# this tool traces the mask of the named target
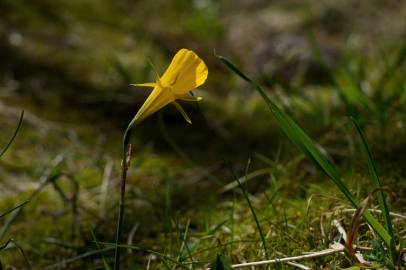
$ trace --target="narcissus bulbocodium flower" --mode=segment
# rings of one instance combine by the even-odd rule
[[[152,91],[129,125],[130,126],[140,122],[163,107],[172,102],[189,124],[191,121],[184,110],[175,100],[198,101],[202,98],[188,95],[189,92],[203,84],[206,80],[208,76],[208,70],[206,65],[202,59],[197,54],[190,50],[185,49],[181,49],[175,55],[167,69],[161,77],[157,74],[156,82],[151,83],[131,84],[132,86],[153,87]]]

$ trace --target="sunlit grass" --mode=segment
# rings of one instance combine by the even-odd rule
[[[0,270],[9,266],[19,269],[108,269],[114,266],[116,203],[119,199],[120,132],[134,115],[146,94],[126,85],[132,82],[155,81],[156,75],[148,63],[150,57],[160,75],[177,47],[192,46],[212,70],[207,84],[195,94],[204,98],[203,103],[184,106],[194,124],[190,127],[181,122],[174,107],[152,116],[152,110],[144,110],[150,118],[131,136],[135,149],[128,175],[126,193],[126,217],[122,226],[121,269],[229,269],[230,265],[320,251],[341,238],[335,220],[349,233],[354,226],[358,233],[354,243],[365,258],[376,266],[403,269],[401,253],[406,248],[404,207],[406,195],[404,165],[406,85],[406,46],[383,41],[365,46],[354,31],[335,53],[337,58],[333,65],[324,59],[324,41],[319,44],[317,28],[314,33],[308,30],[307,40],[311,53],[311,63],[322,69],[322,76],[307,79],[307,62],[284,81],[261,65],[274,56],[265,54],[254,60],[257,47],[266,46],[278,37],[278,27],[270,32],[271,39],[258,40],[243,31],[242,43],[224,44],[238,38],[239,22],[250,23],[251,5],[242,11],[233,4],[224,6],[220,1],[173,1],[157,6],[141,1],[130,7],[124,2],[90,1],[86,4],[76,0],[59,4],[41,0],[33,11],[29,3],[18,0],[0,3],[7,10],[0,22],[13,23],[13,27],[0,29],[6,40],[5,59],[14,54],[19,62],[6,65],[1,87],[2,104],[23,103],[27,118],[22,127],[19,112],[3,106],[0,116],[0,222]],[[318,3],[308,16],[300,4],[287,1],[259,12],[260,18],[277,15],[287,19],[293,30],[288,39],[305,32],[295,28],[298,23],[311,27],[319,22],[346,21],[345,15],[338,4]],[[360,269],[351,254],[338,253],[298,262],[312,269]],[[236,70],[250,85],[226,70],[212,53],[213,48],[240,61],[242,69]],[[372,193],[365,216],[358,226],[351,225],[356,206]],[[276,264],[262,269],[296,269],[290,264]],[[280,61],[283,68],[291,60],[288,52]],[[245,51],[244,42],[255,46]],[[247,70],[252,77],[248,78],[241,70]],[[289,142],[288,137],[298,145],[299,149]],[[354,117],[355,129],[349,117]],[[97,8],[88,7],[93,2]]]

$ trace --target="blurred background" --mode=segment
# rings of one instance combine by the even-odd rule
[[[223,66],[214,54],[225,55],[266,88],[270,96],[319,142],[343,170],[354,172],[361,161],[356,158],[358,140],[347,116],[356,115],[365,127],[383,174],[402,186],[398,190],[404,193],[404,156],[406,152],[405,116],[406,90],[406,1],[393,0],[383,1],[241,0],[237,1],[191,0],[138,0],[77,0],[63,1],[41,0],[0,0],[0,140],[2,146],[12,134],[22,109],[26,111],[22,128],[12,147],[0,160],[0,213],[33,196],[31,201],[8,226],[6,217],[1,235],[2,244],[11,237],[19,241],[35,270],[58,264],[63,260],[85,252],[92,246],[91,227],[99,241],[112,242],[114,238],[116,206],[118,195],[119,155],[122,132],[149,94],[149,90],[129,87],[129,83],[153,82],[155,74],[149,63],[149,58],[161,74],[165,70],[174,54],[181,48],[193,49],[206,63],[209,70],[209,80],[195,93],[205,98],[198,104],[182,103],[194,123],[189,126],[171,105],[138,126],[133,139],[135,154],[129,177],[128,198],[129,203],[125,231],[130,242],[161,250],[169,246],[169,233],[178,221],[191,217],[191,228],[197,232],[219,219],[223,202],[231,198],[217,191],[233,180],[225,163],[232,163],[237,173],[243,175],[248,157],[253,157],[252,171],[270,167],[268,160],[276,161],[284,166],[286,180],[280,189],[289,196],[303,200],[314,190],[319,191],[325,188],[315,185],[323,178],[310,163],[305,161],[283,135],[259,96],[252,89]],[[26,264],[12,244],[2,255],[4,264],[25,270]],[[272,186],[269,174],[259,174],[259,179],[246,188],[254,195]],[[126,256],[129,266],[145,269],[147,254],[137,253]],[[100,256],[71,262],[69,270],[100,265]],[[299,158],[291,169],[288,164],[294,158]],[[56,175],[62,179],[56,181],[50,179]]]

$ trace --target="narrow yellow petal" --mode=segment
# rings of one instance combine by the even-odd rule
[[[135,84],[130,84],[130,86],[134,86],[145,87],[155,87],[156,85],[156,83],[152,83],[153,82],[149,83]]]
[[[190,124],[192,124],[192,122],[188,115],[187,114],[181,106],[180,104],[175,101],[173,103],[178,111],[179,111],[186,121],[187,122]]]
[[[185,101],[192,102],[197,102],[202,100],[204,98],[196,96],[190,96],[184,95],[182,96],[177,96],[177,100],[178,99]]]
[[[161,84],[166,87],[171,87],[174,94],[178,95],[182,95],[203,84],[207,78],[208,74],[208,70],[206,65],[203,60],[192,51],[186,49],[182,49],[177,52],[172,61],[163,75],[160,80]]]
[[[161,79],[160,78],[159,74],[155,66],[150,58],[148,58],[148,61],[151,67],[156,75],[157,79]]]

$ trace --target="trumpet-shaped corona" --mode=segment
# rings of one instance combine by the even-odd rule
[[[192,122],[180,105],[176,101],[177,99],[189,101],[198,101],[202,98],[186,95],[192,90],[198,87],[204,83],[208,76],[208,70],[206,65],[202,59],[191,50],[181,49],[175,55],[167,69],[161,77],[157,76],[157,81],[152,83],[130,84],[133,86],[154,87],[152,91],[131,122],[130,126],[143,120],[168,104],[173,103],[188,123]]]

